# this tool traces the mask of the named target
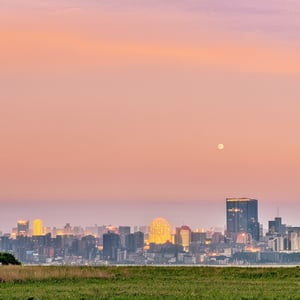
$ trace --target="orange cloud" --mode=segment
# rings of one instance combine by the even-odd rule
[[[231,43],[220,43],[205,41],[196,45],[173,43],[138,41],[116,41],[106,40],[99,37],[95,39],[75,34],[74,32],[40,31],[0,30],[0,64],[2,70],[38,70],[42,71],[94,69],[103,66],[129,66],[133,64],[158,65],[192,66],[214,68],[236,71],[267,73],[277,73],[300,74],[300,59],[298,49],[285,48],[274,45],[266,45],[253,42],[245,43],[235,41]]]

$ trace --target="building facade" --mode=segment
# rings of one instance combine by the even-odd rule
[[[155,218],[151,223],[149,227],[149,243],[160,244],[164,244],[171,241],[171,227],[170,225],[165,219],[161,218]]]
[[[121,247],[120,242],[120,237],[118,234],[111,232],[110,232],[103,235],[103,258],[109,260],[117,260],[118,249],[119,251]]]
[[[19,220],[17,223],[17,236],[27,236],[29,233],[29,221],[27,220]]]
[[[251,234],[252,239],[259,241],[259,230],[260,228],[258,220],[258,200],[254,199],[246,198],[226,198],[226,210],[227,232],[227,237],[228,237],[235,241],[239,233],[244,233]]]
[[[41,219],[35,219],[33,222],[33,235],[35,236],[39,236],[43,235],[43,227],[42,223],[43,224]]]

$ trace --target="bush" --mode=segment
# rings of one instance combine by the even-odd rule
[[[0,251],[0,264],[5,265],[21,265],[21,264],[12,254],[8,253],[1,253]]]

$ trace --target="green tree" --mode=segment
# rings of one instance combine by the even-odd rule
[[[5,265],[21,265],[21,263],[13,256],[15,255],[9,254],[11,253],[0,252],[0,264]]]

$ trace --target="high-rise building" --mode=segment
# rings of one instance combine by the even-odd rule
[[[246,198],[226,198],[226,208],[227,230],[227,237],[233,238],[234,242],[236,238],[239,233],[244,233],[251,234],[252,239],[259,240],[259,233],[258,210],[258,200],[254,199]]]
[[[271,234],[279,234],[284,235],[286,232],[286,225],[284,224],[282,224],[282,218],[280,217],[275,217],[274,220],[270,220],[268,223],[268,233]]]
[[[126,235],[126,248],[128,251],[129,252],[135,252],[139,249],[143,249],[144,247],[144,233],[139,231],[136,232],[132,234]]]
[[[126,246],[126,236],[130,234],[131,230],[130,226],[119,226],[119,229],[118,229],[120,237],[120,242],[122,247],[125,248]]]
[[[27,236],[29,233],[29,221],[25,220],[19,220],[17,223],[17,235],[20,236]]]
[[[39,236],[43,235],[43,233],[42,220],[40,219],[35,219],[33,222],[33,235],[35,236]]]
[[[206,232],[193,231],[192,233],[191,231],[191,242],[193,243],[204,244],[206,239]]]
[[[151,223],[149,227],[149,243],[162,244],[164,244],[171,241],[171,227],[170,225],[165,219],[161,218],[155,218]]]
[[[189,250],[190,245],[191,241],[191,230],[188,226],[184,225],[180,227],[177,227],[176,230],[175,243],[182,246],[184,251],[188,252]]]
[[[117,260],[117,255],[118,251],[120,248],[120,236],[117,234],[112,232],[108,232],[110,233],[103,234],[103,255],[104,259],[111,260]]]

